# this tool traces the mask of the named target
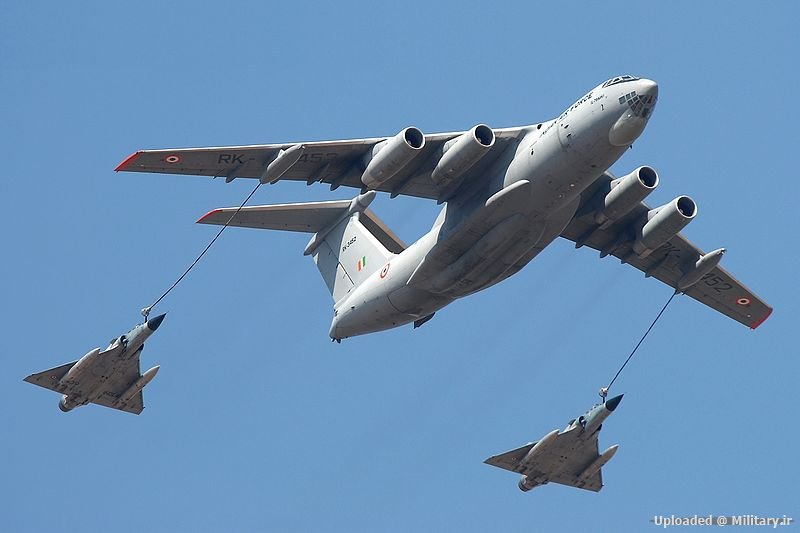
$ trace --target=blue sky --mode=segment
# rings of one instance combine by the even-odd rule
[[[686,2],[616,5],[577,2],[227,3],[145,2],[127,5],[105,2],[3,2],[0,6],[0,139],[4,161],[0,192],[6,211],[5,251],[0,273],[3,301],[0,493],[3,531],[486,531],[490,530],[645,531],[653,514],[750,514],[798,517],[797,404],[798,231],[796,162],[798,11],[797,3]],[[523,495],[515,475],[481,464],[486,457],[536,439],[589,408],[668,296],[670,290],[633,269],[560,241],[503,284],[453,304],[418,331],[408,327],[333,344],[328,340],[331,300],[311,260],[303,257],[304,235],[230,229],[159,310],[170,314],[143,354],[142,366],[163,365],[145,392],[146,409],[140,418],[91,405],[63,415],[57,408],[58,396],[21,381],[26,375],[76,358],[138,322],[138,311],[168,286],[217,231],[193,222],[210,209],[239,204],[252,183],[112,172],[118,163],[136,149],[387,136],[412,123],[426,132],[466,129],[481,121],[498,128],[551,119],[597,83],[623,72],[653,78],[660,84],[659,105],[644,135],[612,169],[620,174],[647,163],[662,176],[654,204],[688,193],[699,203],[699,216],[684,232],[703,249],[728,248],[723,265],[775,307],[775,314],[755,333],[685,297],[676,300],[615,386],[626,398],[601,433],[601,446],[621,445],[604,472],[606,487],[598,494],[551,485]],[[409,242],[429,229],[438,208],[430,201],[380,197],[372,208]],[[255,204],[348,198],[351,191],[282,183],[259,190]]]

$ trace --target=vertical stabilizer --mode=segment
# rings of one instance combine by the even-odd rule
[[[392,254],[400,254],[406,246],[368,207],[377,194],[373,191],[368,191],[350,200],[299,203],[216,209],[201,218],[198,223],[313,233],[303,253],[312,256],[336,303],[383,265]]]
[[[313,253],[313,258],[335,301],[340,300],[377,270],[383,266],[391,254],[360,221],[362,213],[358,212],[338,223],[325,237],[323,241]]]

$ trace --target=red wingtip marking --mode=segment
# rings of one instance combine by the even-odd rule
[[[124,160],[115,168],[115,172],[124,171],[130,162],[138,156],[141,151],[136,151]]]
[[[196,223],[204,223],[204,220],[213,215],[217,213],[222,211],[222,209],[215,209],[211,211],[210,211],[197,220]]]
[[[773,309],[770,308],[766,314],[759,320],[752,325],[751,324],[751,329],[754,330],[757,328],[767,320],[771,314],[773,310]]]

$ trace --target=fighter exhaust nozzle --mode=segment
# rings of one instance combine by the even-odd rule
[[[67,395],[65,393],[59,401],[58,406],[61,411],[65,413],[70,411],[79,406],[83,404],[79,401],[72,401],[74,400]]]

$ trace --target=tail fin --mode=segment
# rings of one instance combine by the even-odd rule
[[[359,285],[376,270],[382,267],[391,254],[365,227],[360,220],[362,214],[357,212],[341,221],[325,235],[312,252],[313,258],[335,301],[338,301]]]
[[[314,233],[305,250],[305,255],[311,255],[332,295],[334,301],[338,301],[384,265],[388,257],[405,249],[405,244],[367,207],[375,197],[374,191],[369,191],[349,201],[315,202],[245,207],[228,224],[234,226]],[[200,219],[199,223],[223,225],[236,212],[236,208],[227,208],[212,211]]]

